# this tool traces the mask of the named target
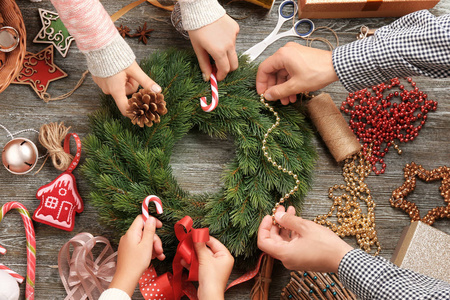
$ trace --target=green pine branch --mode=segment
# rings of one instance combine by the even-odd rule
[[[212,113],[206,113],[200,108],[199,97],[204,96],[210,97],[210,84],[203,81],[195,55],[189,52],[177,50],[169,50],[153,54],[141,63],[142,68],[163,87],[168,113],[162,117],[160,123],[148,128],[142,128],[132,125],[129,119],[123,117],[109,96],[102,96],[103,108],[91,116],[91,133],[84,141],[87,157],[82,169],[92,188],[89,199],[98,210],[100,220],[116,229],[117,237],[124,234],[140,210],[143,199],[150,194],[158,195],[163,202],[164,214],[159,217],[165,225],[158,231],[168,258],[172,257],[178,244],[172,226],[185,215],[191,216],[196,227],[208,227],[211,233],[225,244],[239,261],[253,262],[258,251],[256,243],[257,231],[260,221],[266,214],[270,214],[275,203],[296,185],[291,176],[283,173],[268,163],[261,149],[263,135],[275,121],[273,114],[260,103],[255,87],[256,65],[247,62],[244,58],[240,58],[240,67],[219,84],[219,105]],[[170,159],[173,149],[177,142],[191,130],[197,130],[211,136],[234,139],[235,157],[225,166],[222,177],[223,187],[218,193],[193,196],[181,189],[172,174]],[[299,175],[301,182],[299,191],[286,202],[301,210],[302,200],[310,187],[316,154],[311,142],[312,134],[303,114],[292,107],[273,103],[281,119],[280,125],[267,140],[268,151],[275,161]],[[155,214],[153,206],[150,213]]]

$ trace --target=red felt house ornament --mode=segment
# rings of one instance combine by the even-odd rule
[[[73,136],[76,142],[77,148],[77,152],[69,168],[50,183],[39,188],[36,195],[37,199],[41,201],[39,206],[34,213],[33,220],[67,231],[72,231],[74,227],[74,223],[75,213],[81,213],[84,208],[83,202],[77,190],[75,178],[72,173],[72,172],[79,163],[81,152],[81,141],[77,134],[71,133],[66,136],[64,143],[64,151],[70,154],[70,137]]]

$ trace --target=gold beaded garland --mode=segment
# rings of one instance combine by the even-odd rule
[[[442,218],[450,218],[450,168],[445,166],[429,171],[411,161],[411,164],[407,164],[404,169],[404,173],[405,181],[403,185],[394,190],[390,199],[391,206],[404,210],[410,217],[412,222],[419,220],[429,225],[433,224],[435,220]],[[420,179],[426,182],[438,180],[443,180],[439,189],[447,206],[436,207],[428,211],[428,213],[421,219],[419,210],[416,204],[410,202],[405,198],[416,188],[416,176]]]
[[[262,150],[264,155],[269,163],[270,163],[279,170],[293,177],[295,181],[296,186],[292,189],[282,197],[281,197],[272,210],[272,214],[273,224],[276,224],[274,217],[276,211],[278,207],[282,204],[292,195],[297,191],[299,187],[300,181],[297,174],[295,174],[290,170],[288,170],[280,165],[269,156],[268,150],[266,145],[267,143],[267,139],[270,133],[279,126],[281,120],[276,111],[265,101],[264,94],[260,94],[260,102],[267,108],[272,112],[276,119],[276,121],[267,131],[264,135],[264,138],[262,142]]]
[[[333,204],[327,214],[317,216],[313,221],[321,225],[325,225],[341,237],[350,236],[356,236],[357,242],[363,250],[369,253],[374,246],[377,249],[374,256],[378,255],[382,249],[377,237],[377,232],[375,228],[375,219],[374,210],[376,205],[372,198],[370,190],[364,181],[370,173],[372,165],[369,159],[371,155],[371,149],[369,148],[366,153],[364,149],[350,158],[346,159],[343,168],[343,173],[345,184],[340,185],[336,184],[329,188],[329,192],[328,196],[333,200]],[[338,225],[327,219],[332,216],[335,209]],[[360,203],[363,201],[367,204],[367,214],[363,214]],[[333,193],[338,190],[345,192],[338,197]]]

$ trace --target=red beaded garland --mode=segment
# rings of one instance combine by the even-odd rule
[[[372,87],[371,91],[367,88],[354,93],[350,93],[346,100],[342,102],[340,109],[350,116],[349,126],[366,149],[372,144],[372,155],[369,159],[372,165],[373,172],[378,175],[384,173],[386,166],[384,158],[389,149],[393,145],[401,153],[394,141],[396,139],[401,142],[408,142],[414,140],[425,123],[427,119],[427,115],[429,111],[435,111],[437,107],[437,101],[429,100],[427,95],[418,88],[411,78],[407,78],[408,83],[413,87],[410,91],[402,84],[398,78],[392,78],[389,83],[382,83]],[[378,164],[381,168],[376,168]]]

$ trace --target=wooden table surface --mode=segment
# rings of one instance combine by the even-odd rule
[[[378,236],[382,246],[381,256],[390,259],[403,228],[409,224],[409,217],[402,211],[391,208],[388,200],[392,191],[403,183],[403,167],[412,160],[428,169],[450,164],[450,102],[448,98],[450,79],[438,80],[427,78],[414,78],[418,87],[439,103],[437,111],[429,114],[428,122],[414,142],[400,145],[404,155],[398,156],[393,149],[386,155],[387,172],[380,176],[370,175],[367,181],[377,206],[375,211]],[[88,115],[100,106],[99,96],[100,90],[89,76],[83,85],[69,99],[48,103],[41,101],[28,86],[12,85],[0,95],[0,123],[14,131],[30,128],[38,129],[44,123],[63,121],[82,137],[89,133]],[[79,172],[75,170],[79,191],[85,202],[85,211],[76,218],[74,232],[67,232],[35,222],[37,248],[36,299],[63,299],[66,294],[58,274],[57,257],[59,249],[71,238],[79,232],[87,232],[108,237],[112,237],[112,231],[98,223],[96,210],[92,207],[88,197],[89,186]],[[191,193],[211,192],[219,190],[221,170],[234,154],[234,147],[231,141],[218,141],[193,131],[177,145],[171,163],[180,185]],[[156,50],[162,50],[169,47],[190,48],[190,43],[179,35],[172,27],[169,13],[144,2],[115,23],[127,25],[133,30],[145,22],[154,30],[147,46],[140,43],[135,39],[126,38],[140,60]],[[331,203],[327,196],[329,186],[342,183],[342,166],[335,162],[317,134],[313,142],[319,154],[317,162],[313,187],[307,196],[301,216],[308,219],[327,212]],[[240,24],[240,33],[237,39],[237,51],[244,51],[267,36],[276,24],[277,10],[267,11],[250,3],[235,2],[224,5],[228,12]],[[6,169],[0,167],[0,205],[10,201],[20,201],[33,213],[40,203],[34,196],[38,188],[54,179],[60,173],[48,162],[39,174],[32,176],[18,176],[10,174]],[[0,244],[9,251],[0,261],[21,274],[26,275],[25,235],[21,219],[17,213],[9,213],[0,225]],[[48,91],[53,96],[58,96],[72,89],[86,68],[85,60],[74,42],[66,59],[55,53],[55,63],[70,75],[66,78],[51,83]],[[329,19],[315,20],[316,26],[329,26],[336,31],[342,44],[352,42],[362,25],[375,28],[388,24],[395,18],[373,18],[369,19]],[[38,8],[54,10],[49,0],[38,3],[21,0],[17,2],[23,13],[27,30],[28,51],[36,53],[47,45],[32,43],[41,27]],[[416,191],[407,198],[417,203],[423,215],[428,209],[445,204],[438,190],[439,182],[425,184],[419,180]],[[282,288],[289,282],[289,272],[277,261],[274,268],[269,299],[278,299]],[[234,288],[225,294],[227,299],[248,299],[253,281]],[[347,97],[347,93],[339,82],[322,89],[331,95],[337,106]],[[287,42],[292,40],[305,45],[305,40],[284,38],[270,46],[257,60],[262,61]],[[128,4],[130,0],[103,0],[106,10],[111,14]],[[432,11],[436,16],[450,12],[450,1],[442,0]],[[450,219],[435,222],[435,227],[450,234]],[[202,160],[198,158],[200,151],[215,153]],[[4,145],[8,140],[5,133],[0,133],[0,144]],[[37,142],[36,134],[25,134],[29,138]],[[355,238],[346,238],[348,242],[356,247]],[[332,34],[322,33],[321,36],[333,40]],[[317,42],[314,46],[326,49],[325,45]],[[21,299],[24,299],[24,285],[21,285]],[[233,272],[232,278],[238,277],[239,272]],[[136,300],[143,297],[135,293]],[[205,184],[205,177],[209,182]]]

